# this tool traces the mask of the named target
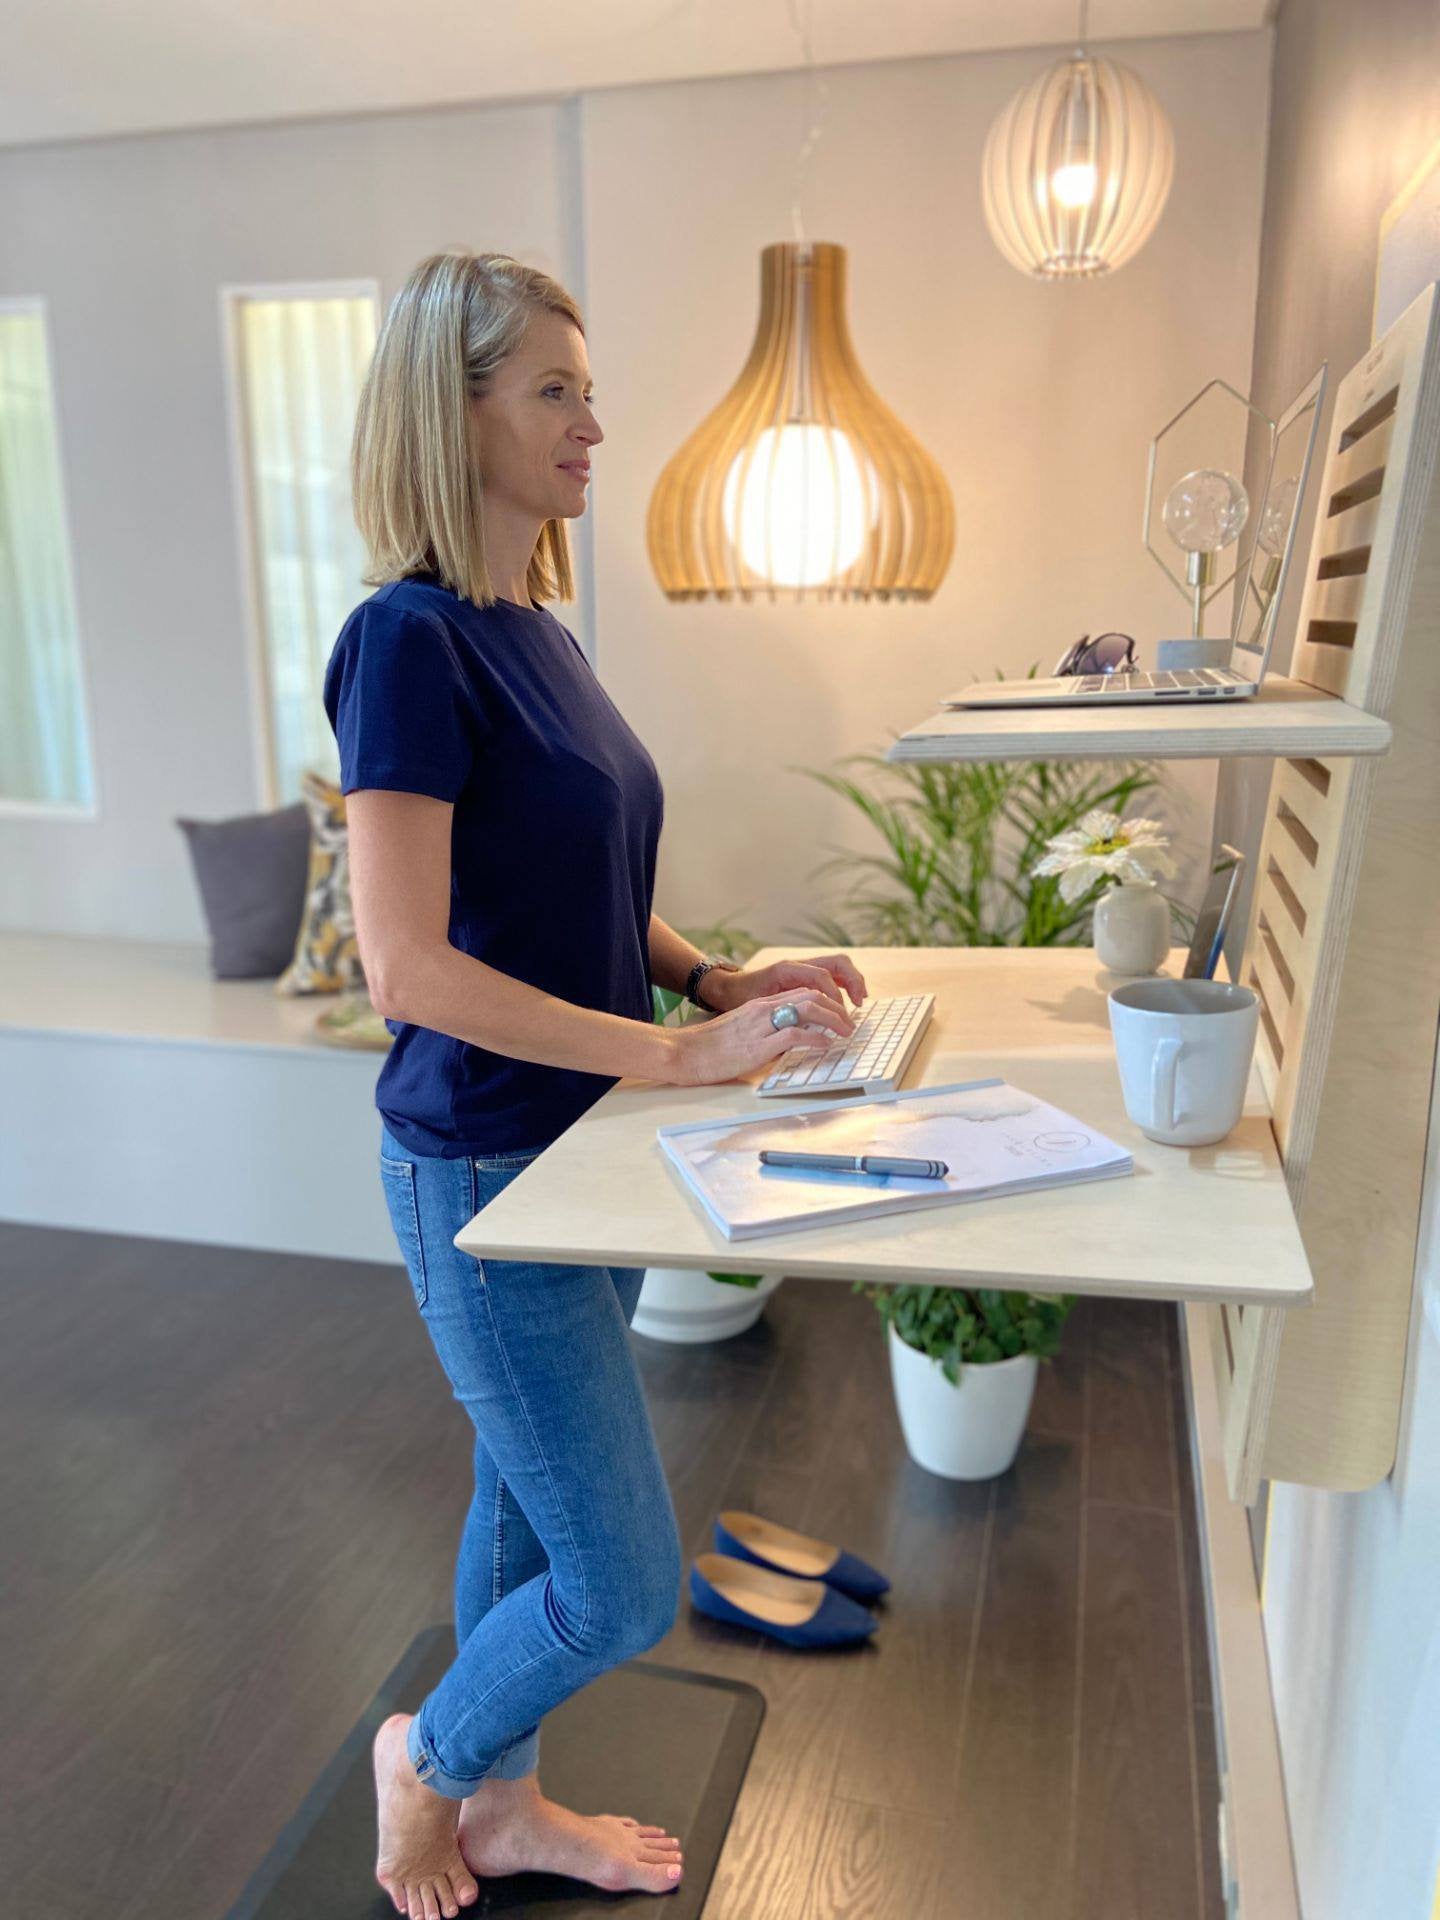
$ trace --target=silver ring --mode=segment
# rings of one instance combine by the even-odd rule
[[[800,1025],[800,1018],[798,1010],[792,1002],[772,1008],[771,1019],[772,1027],[778,1030]]]

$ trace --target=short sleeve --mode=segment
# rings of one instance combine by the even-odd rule
[[[364,787],[417,792],[453,802],[469,779],[484,726],[476,699],[444,624],[413,610],[371,599],[353,610],[340,631],[325,676],[323,700],[337,741],[343,795]]]

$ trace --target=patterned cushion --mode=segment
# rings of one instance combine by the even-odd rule
[[[306,899],[292,962],[274,985],[277,995],[341,992],[365,986],[355,932],[349,883],[345,799],[338,785],[315,771],[306,771],[302,777],[302,797],[309,813],[311,836]]]

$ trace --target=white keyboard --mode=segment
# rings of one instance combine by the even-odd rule
[[[761,1095],[794,1095],[854,1089],[870,1092],[894,1090],[934,1010],[933,992],[905,996],[882,997],[866,1001],[857,1012],[854,1031],[848,1036],[838,1037],[826,1048],[793,1047],[778,1057],[770,1073],[755,1090]]]

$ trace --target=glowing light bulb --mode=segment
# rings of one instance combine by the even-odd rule
[[[776,585],[798,587],[821,585],[845,573],[860,555],[873,518],[853,444],[843,430],[814,423],[791,422],[778,429],[766,428],[758,435],[741,484],[746,451],[736,455],[725,477],[721,510],[726,533],[739,548],[747,569]]]
[[[1091,163],[1075,162],[1059,166],[1051,176],[1050,189],[1053,198],[1066,208],[1078,208],[1089,205],[1094,200],[1098,178],[1097,168]]]
[[[1248,517],[1249,501],[1243,485],[1230,473],[1213,469],[1198,469],[1184,475],[1169,491],[1162,510],[1163,524],[1181,549],[1191,554],[1213,554],[1237,538]]]

